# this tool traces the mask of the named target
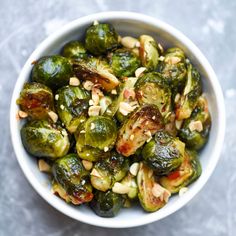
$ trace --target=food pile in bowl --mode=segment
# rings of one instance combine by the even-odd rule
[[[38,159],[39,169],[51,176],[53,192],[70,204],[79,205],[88,203],[92,210],[98,215],[104,217],[114,217],[122,207],[131,207],[138,202],[146,212],[154,212],[166,205],[171,195],[179,193],[181,195],[187,191],[187,186],[196,180],[201,174],[201,165],[198,158],[198,151],[203,148],[207,141],[211,125],[211,120],[206,100],[202,93],[201,76],[180,48],[176,47],[165,49],[149,35],[141,35],[138,39],[128,36],[120,37],[111,24],[95,22],[85,31],[84,42],[76,41],[71,41],[65,44],[61,51],[61,55],[51,55],[43,57],[32,63],[32,72],[28,82],[23,87],[17,102],[20,109],[18,113],[19,118],[25,119],[25,123],[21,129],[22,142],[27,152]]]

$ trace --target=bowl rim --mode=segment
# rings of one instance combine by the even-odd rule
[[[219,159],[224,139],[225,129],[225,110],[223,94],[219,83],[215,73],[210,64],[203,54],[191,40],[178,30],[161,20],[143,14],[126,11],[110,11],[106,12],[101,12],[85,16],[72,21],[67,24],[49,36],[41,43],[37,47],[30,56],[24,65],[17,79],[12,96],[10,110],[10,128],[11,138],[16,157],[21,168],[26,177],[34,189],[42,198],[59,211],[68,216],[81,222],[97,226],[111,228],[125,228],[139,226],[157,221],[175,212],[181,208],[193,198],[203,187],[208,180],[216,166]],[[93,217],[80,214],[78,218],[74,215],[72,210],[66,208],[53,198],[37,179],[29,170],[29,168],[21,157],[20,151],[21,147],[17,139],[14,139],[14,134],[17,127],[17,123],[15,115],[16,100],[21,89],[22,81],[25,81],[25,75],[28,71],[28,65],[36,58],[39,53],[44,51],[46,47],[64,35],[80,25],[98,20],[110,21],[108,20],[121,19],[138,21],[155,26],[175,37],[194,54],[197,59],[203,66],[208,76],[209,81],[213,89],[215,95],[217,109],[221,111],[218,115],[218,119],[221,121],[221,125],[218,129],[216,141],[211,153],[214,158],[210,158],[207,168],[207,172],[204,179],[203,179],[196,184],[195,188],[186,195],[179,204],[175,204],[161,215],[149,214],[131,221],[119,223],[119,221],[113,221],[106,218],[102,218],[98,221],[92,221]]]

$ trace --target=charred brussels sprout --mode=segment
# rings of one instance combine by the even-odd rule
[[[157,47],[157,44],[154,39],[150,36],[146,35],[142,35],[141,37],[140,35],[140,49],[139,53],[141,58],[142,64],[145,67],[150,71],[154,70],[157,68],[159,55]]]
[[[141,64],[139,58],[132,52],[128,50],[124,49],[119,49],[109,55],[110,59],[110,64],[112,69],[114,73],[117,77],[128,77],[133,75],[135,71],[140,65]]]
[[[81,59],[86,59],[88,55],[87,56],[87,52],[84,46],[81,42],[77,41],[70,41],[63,47],[62,54],[63,56],[68,58],[80,60]]]
[[[32,72],[32,80],[36,82],[38,82],[44,84],[54,90],[66,85],[69,84],[69,80],[73,75],[73,70],[71,65],[68,60],[68,59],[58,55],[52,55],[54,56],[49,56],[43,57],[37,61],[35,63]]]
[[[167,174],[181,165],[183,158],[185,148],[185,144],[181,142],[178,138],[175,138],[168,134],[168,133],[164,131],[160,131],[156,133],[155,138],[145,145],[142,151],[142,155],[145,162],[157,175],[163,175]]]
[[[141,105],[144,104],[152,104],[156,105],[163,116],[170,112],[171,106],[171,91],[168,85],[164,79],[163,79],[159,73],[155,72],[151,72],[144,75],[140,77],[135,85],[135,90],[138,101]]]
[[[82,203],[91,201],[93,197],[91,184],[89,182],[89,174],[84,168],[81,162],[76,154],[69,154],[57,160],[56,160],[52,166],[52,170],[53,176],[57,183],[59,183],[68,195],[73,196],[73,198],[77,201],[75,201],[71,203],[78,204],[82,204]]]
[[[187,79],[186,84],[182,93],[179,100],[177,101],[175,109],[176,117],[177,120],[181,120],[189,118],[191,114],[197,103],[198,99],[202,92],[201,79],[199,72],[190,64],[188,64],[187,71]]]
[[[30,83],[25,83],[23,88],[20,94],[20,96],[17,100],[17,104],[19,105],[21,110],[25,112],[33,119],[43,119],[48,118],[48,112],[52,110],[54,110],[53,98],[53,94],[50,88],[42,84],[34,82]]]
[[[104,192],[111,188],[115,182],[117,182],[124,178],[127,173],[129,169],[129,163],[128,159],[125,158],[119,154],[115,152],[112,152],[110,157],[106,159],[101,160],[95,164],[94,168],[91,172],[91,182],[94,188]]]
[[[53,125],[49,122],[45,120],[41,120],[39,121],[35,120],[27,122],[22,128],[21,131],[21,136],[22,142],[27,151],[31,154],[38,157],[44,157],[50,160],[54,160],[67,154],[70,147],[68,136],[66,130],[57,125]]]
[[[185,61],[185,57],[184,53],[181,49],[177,48],[169,48],[164,55],[164,60],[160,63],[158,67],[158,71],[162,74],[162,77],[168,81],[175,92],[179,91],[183,88],[185,84],[187,71]]]
[[[85,144],[101,150],[107,151],[111,149],[114,145],[116,140],[117,134],[117,130],[115,122],[109,117],[101,116],[94,116],[96,117],[91,117],[86,121],[85,126]]]
[[[65,125],[67,129],[70,133],[74,133],[81,122],[85,121],[87,116],[87,113],[89,105],[89,100],[90,96],[88,92],[84,89],[80,87],[70,86],[65,86],[63,87],[57,91],[58,99],[56,102],[56,106],[57,112],[61,120]]]
[[[202,97],[198,98],[198,103],[191,115],[188,119],[184,120],[182,127],[179,132],[179,136],[182,141],[185,142],[187,147],[197,150],[201,149],[206,143],[208,139],[209,134],[211,125],[211,118],[208,109],[206,100]]]
[[[142,206],[145,211],[152,212],[156,211],[161,208],[167,203],[170,196],[171,195],[169,191],[158,184],[155,180],[152,170],[142,163],[140,163],[140,168],[137,176],[138,190],[139,190],[138,197],[140,202]]]
[[[93,82],[93,83],[97,83],[101,85],[106,91],[110,91],[119,85],[119,81],[113,73],[112,69],[110,67],[106,61],[100,59],[94,58],[88,58],[87,60],[78,62],[74,62],[73,66],[74,68],[75,74],[76,74],[78,78],[80,78],[84,80],[89,80]]]
[[[161,177],[160,179],[160,183],[164,188],[168,189],[171,193],[175,193],[179,192],[180,189],[187,186],[196,180],[201,174],[201,165],[198,159],[197,154],[196,152],[187,150],[186,151],[184,155],[184,159],[180,167],[176,170],[170,173],[166,176]]]
[[[111,191],[104,192],[96,191],[94,195],[94,197],[90,204],[91,207],[96,214],[102,217],[113,217],[117,215],[119,211],[122,207],[124,202],[124,198],[122,196]]]
[[[104,54],[108,51],[117,47],[118,45],[118,35],[113,27],[109,24],[97,24],[89,27],[86,32],[85,41],[85,46],[88,51],[95,55],[99,55]]]
[[[137,149],[141,147],[145,142],[152,137],[152,135],[162,128],[163,128],[163,122],[162,117],[158,109],[155,105],[145,105],[132,114],[125,122],[122,126],[119,131],[117,140],[116,145],[116,150],[120,153],[125,156],[129,156],[135,153]]]

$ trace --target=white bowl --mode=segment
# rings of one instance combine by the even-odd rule
[[[16,156],[21,167],[25,175],[36,191],[51,205],[64,214],[82,222],[98,226],[120,228],[139,226],[159,220],[173,213],[182,207],[187,203],[200,191],[207,181],[212,173],[218,161],[223,143],[225,128],[225,112],[222,92],[216,76],[208,61],[200,51],[189,39],[176,29],[161,21],[145,15],[129,12],[104,12],[80,18],[68,24],[42,42],[30,56],[23,68],[16,83],[12,98],[10,112],[10,122],[12,141]],[[115,29],[122,35],[127,35],[138,36],[141,34],[147,34],[151,35],[166,48],[168,46],[177,46],[183,49],[192,62],[198,69],[202,76],[204,91],[208,100],[212,119],[212,126],[208,143],[200,153],[200,159],[202,166],[202,174],[198,180],[189,187],[189,191],[181,197],[177,195],[172,197],[167,205],[158,211],[153,213],[147,213],[138,207],[127,209],[122,209],[120,213],[114,218],[102,218],[96,215],[92,210],[85,206],[76,207],[68,204],[51,193],[50,188],[50,184],[47,176],[39,171],[37,165],[36,158],[32,158],[25,150],[22,144],[20,134],[20,129],[23,123],[16,120],[16,115],[18,108],[16,101],[25,82],[29,80],[32,67],[31,62],[38,59],[43,56],[57,53],[67,41],[83,37],[85,30],[95,19],[101,22],[108,22],[114,25]]]

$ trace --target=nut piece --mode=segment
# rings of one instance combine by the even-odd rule
[[[101,176],[97,170],[96,169],[92,169],[91,173],[89,174],[96,177],[101,178]]]
[[[130,173],[134,176],[136,176],[138,172],[139,168],[139,163],[136,162],[132,164],[129,169]]]
[[[125,47],[131,49],[137,47],[138,47],[138,45],[139,41],[136,39],[132,37],[128,36],[124,37],[121,39],[121,44]]]
[[[175,103],[178,103],[180,99],[180,95],[181,94],[177,93],[174,100]]]
[[[195,131],[195,130],[199,132],[201,132],[203,130],[203,126],[201,121],[197,120],[198,121],[191,121],[189,125],[190,132],[191,131]]]
[[[104,152],[106,152],[110,149],[108,147],[104,147]]]
[[[118,182],[116,182],[112,188],[112,191],[115,193],[121,194],[125,194],[129,193],[130,189],[129,187]]]
[[[172,64],[176,64],[181,61],[181,58],[177,57],[170,57],[170,59],[169,57],[167,61],[166,59],[166,62]]]
[[[89,171],[90,170],[92,169],[93,165],[93,163],[89,161],[85,160],[82,160],[82,163],[85,169]]]
[[[135,73],[135,77],[139,78],[143,73],[146,69],[146,67],[141,67],[137,69],[136,69]]]
[[[79,86],[80,82],[78,78],[76,77],[71,77],[69,83],[69,85],[74,86]]]
[[[165,57],[163,56],[161,56],[157,59],[160,61],[164,61]]]
[[[55,100],[58,100],[59,98],[59,94],[56,94],[55,96]]]
[[[39,159],[38,163],[38,167],[41,172],[45,172],[49,173],[51,170],[51,166],[46,162],[42,159]]]
[[[136,103],[130,103],[124,102],[120,102],[119,107],[119,111],[125,116],[126,116],[131,112],[137,107]]]
[[[90,81],[86,80],[83,84],[83,86],[86,90],[91,91],[94,85],[95,84]]]
[[[101,109],[101,106],[90,106],[88,111],[88,115],[91,116],[98,116]]]
[[[181,128],[183,121],[184,120],[175,120],[175,125],[177,130],[179,130]]]
[[[164,188],[160,185],[158,183],[154,183],[154,185],[152,189],[152,193],[155,197],[160,198],[161,201],[165,200],[163,201],[168,202],[169,196],[170,198],[171,194],[168,190]]]
[[[49,110],[48,115],[54,123],[56,123],[58,119],[58,115],[54,112],[52,111],[50,111]]]
[[[179,190],[179,195],[180,197],[184,195],[188,190],[188,188],[186,187],[184,187]]]
[[[116,89],[112,89],[111,92],[111,94],[116,95],[117,95],[117,93]]]
[[[19,109],[18,114],[20,118],[24,118],[28,117],[28,114],[25,112],[20,110]]]

